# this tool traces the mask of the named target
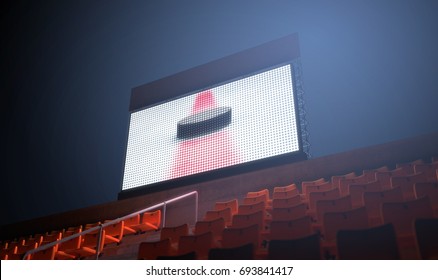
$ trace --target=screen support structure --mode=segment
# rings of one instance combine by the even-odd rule
[[[119,199],[182,186],[222,177],[230,176],[255,170],[307,159],[311,157],[308,124],[306,116],[303,77],[300,55],[298,36],[296,33],[261,45],[175,74],[132,89],[131,99],[129,109],[132,114],[153,106],[164,103],[201,90],[205,90],[222,85],[231,81],[236,81],[242,77],[249,77],[260,71],[266,71],[282,65],[290,65],[292,73],[292,84],[295,102],[295,127],[300,148],[298,152],[278,156],[274,158],[236,165],[236,168],[230,166],[208,174],[200,173],[200,177],[194,175],[148,184],[139,184],[133,187],[125,188],[122,184],[122,190],[119,194]],[[216,119],[222,121],[220,127],[216,121],[217,129],[226,128],[229,124],[229,115],[234,115],[235,108],[229,108],[223,105],[230,105],[225,102],[217,106],[222,106],[225,111],[215,112],[220,109],[212,106],[211,110],[216,110],[206,117],[204,112],[193,112],[189,118],[185,115],[178,117],[179,123],[177,136],[184,141],[187,137],[186,130],[196,124],[207,124],[198,128],[198,135],[203,135],[212,130],[212,126],[208,122],[213,121],[212,116]]]
[[[292,63],[293,69],[295,76],[294,75],[295,90],[297,98],[298,116],[300,127],[302,146],[303,151],[304,151],[309,159],[311,158],[311,148],[310,139],[308,128],[308,123],[306,115],[305,93],[304,88],[303,77],[301,61],[300,57],[293,59]]]

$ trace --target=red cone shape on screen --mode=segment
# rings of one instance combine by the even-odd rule
[[[206,91],[202,92],[197,95],[192,110],[192,114],[198,113],[204,111],[208,109],[215,108],[216,104],[214,96],[210,89]]]
[[[233,165],[240,163],[240,159],[237,152],[231,136],[231,130],[222,130],[191,139],[187,139],[180,142],[178,146],[170,176],[170,179],[182,177]],[[212,91],[208,90],[198,94],[193,105],[191,115],[216,107],[216,102]]]

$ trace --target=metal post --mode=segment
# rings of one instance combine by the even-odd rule
[[[96,260],[100,259],[99,258],[100,250],[102,239],[103,226],[101,223],[99,226],[99,230],[97,243],[96,252]]]
[[[162,222],[163,226],[161,227],[165,227],[166,223],[166,216],[167,206],[167,202],[165,201],[163,205],[163,209]]]

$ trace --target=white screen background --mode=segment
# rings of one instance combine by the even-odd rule
[[[232,122],[222,130],[227,132],[231,136],[234,148],[243,163],[283,154],[298,151],[299,146],[291,71],[291,65],[286,65],[209,89],[213,92],[217,106],[228,106],[232,108]],[[131,114],[122,190],[124,190],[168,180],[178,147],[183,140],[176,138],[177,128],[177,122],[191,114],[193,105],[198,92],[190,95],[138,111]],[[210,147],[214,149],[218,147]]]

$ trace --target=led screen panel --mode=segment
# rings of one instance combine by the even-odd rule
[[[201,91],[188,94],[182,97],[139,110],[131,114],[122,190],[130,189],[237,165],[299,151],[299,139],[293,88],[292,70],[289,64],[268,70]]]

